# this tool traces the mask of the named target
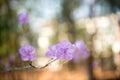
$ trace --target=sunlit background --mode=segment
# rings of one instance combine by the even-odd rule
[[[105,80],[103,79],[108,79],[119,80],[120,78],[120,0],[0,0],[0,72],[1,70],[0,76],[0,80],[56,80],[90,80],[91,76],[96,80],[100,79]],[[5,71],[11,68],[20,67],[28,65],[28,63],[22,61],[19,54],[18,53],[18,49],[25,44],[29,44],[34,45],[37,49],[37,59],[32,63],[36,66],[43,66],[48,62],[49,58],[45,58],[47,57],[45,55],[48,50],[48,47],[62,41],[64,40],[68,40],[74,43],[75,41],[82,40],[87,44],[87,47],[92,57],[92,58],[85,60],[81,60],[79,64],[75,64],[72,62],[64,61],[60,61],[58,60],[49,65],[48,67],[42,70],[28,70],[8,72],[2,73],[2,71]],[[29,23],[25,24],[24,25],[20,23],[18,17],[20,13],[28,13],[29,15]],[[92,69],[92,74],[91,74],[89,69]],[[90,64],[89,61],[92,60]],[[88,67],[92,66],[92,68]]]

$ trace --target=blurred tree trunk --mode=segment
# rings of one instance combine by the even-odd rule
[[[15,10],[14,12],[11,8],[10,1],[12,0],[0,0],[0,54],[1,52],[0,57],[4,58],[8,56],[9,54],[13,54],[17,53],[18,45],[18,32],[17,28],[18,30],[17,25],[18,25],[17,20],[17,16],[15,12]]]
[[[90,50],[89,48],[90,52],[90,56],[87,61],[88,61],[88,70],[89,76],[89,80],[94,80],[93,69],[93,64],[92,66],[94,58],[93,57],[94,47],[93,49],[94,45],[93,47],[93,41],[94,37],[96,34],[96,32],[92,34],[90,34],[89,42],[90,40],[89,45]],[[96,1],[92,1],[94,2],[90,4],[89,7],[89,18],[93,19],[91,18],[95,17],[95,14],[94,9],[95,5],[97,2],[97,0]]]
[[[67,24],[67,29],[68,37],[71,42],[75,42],[76,38],[76,30],[75,26],[74,21],[71,16],[71,14],[73,10],[73,9],[76,5],[75,2],[76,4],[76,0],[63,0],[62,3],[62,17],[63,21]]]

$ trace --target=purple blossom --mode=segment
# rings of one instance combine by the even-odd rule
[[[35,47],[32,46],[28,44],[25,45],[21,48],[19,50],[20,56],[21,54],[21,59],[24,61],[32,61],[36,59],[36,54],[35,56],[36,51]]]
[[[64,41],[62,42],[57,44],[53,46],[49,47],[49,50],[46,54],[47,57],[52,58],[63,60],[71,60],[73,57],[74,48],[73,44],[72,44],[68,41]]]
[[[93,68],[96,68],[100,66],[100,64],[96,61],[95,60],[92,64]]]
[[[78,62],[81,58],[83,59],[87,59],[89,57],[89,53],[84,42],[81,40],[82,41],[77,41],[74,46],[74,51],[73,60],[74,62]]]
[[[10,63],[14,63],[15,61],[15,56],[13,54],[9,54],[11,55],[8,55],[8,60],[9,58]]]
[[[29,21],[29,14],[27,13],[20,13],[18,17],[19,17],[19,22],[22,24],[27,24]]]
[[[4,65],[4,62],[1,58],[0,61],[0,65]]]
[[[5,66],[4,64],[6,70],[9,70],[11,67],[10,63],[8,61],[6,64],[5,62]]]

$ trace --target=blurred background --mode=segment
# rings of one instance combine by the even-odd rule
[[[92,79],[100,80],[98,79],[105,80],[120,80],[120,0],[0,0],[0,73],[0,80],[94,80]],[[62,41],[64,40],[68,40],[74,43],[75,41],[82,40],[86,43],[88,49],[91,55],[89,59],[82,59],[78,64],[74,64],[72,61],[66,62],[68,61],[56,61],[51,64],[46,68],[42,70],[25,70],[19,71],[3,72],[5,71],[12,68],[25,66],[29,64],[26,62],[24,62],[20,59],[20,55],[18,53],[18,49],[25,44],[28,43],[35,46],[37,49],[37,59],[32,63],[36,66],[42,66],[46,64],[49,59],[45,57],[45,55],[47,51],[49,46],[57,43]],[[26,24],[21,24],[19,20],[19,14],[21,13],[25,13],[29,14],[29,22]]]

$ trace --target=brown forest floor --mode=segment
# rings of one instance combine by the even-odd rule
[[[17,71],[13,71],[5,73],[0,73],[0,80],[89,80],[88,78],[88,74],[85,69],[74,70],[72,71],[67,70],[53,71],[48,70],[44,69],[43,70],[39,70],[33,69],[35,70],[29,70]],[[120,76],[120,72],[119,74],[120,71],[115,72],[111,71],[107,71],[103,72],[102,71],[100,68],[96,68],[94,71],[94,73],[97,78],[96,80],[116,80],[115,78]],[[120,78],[118,79],[119,80],[120,80]]]

